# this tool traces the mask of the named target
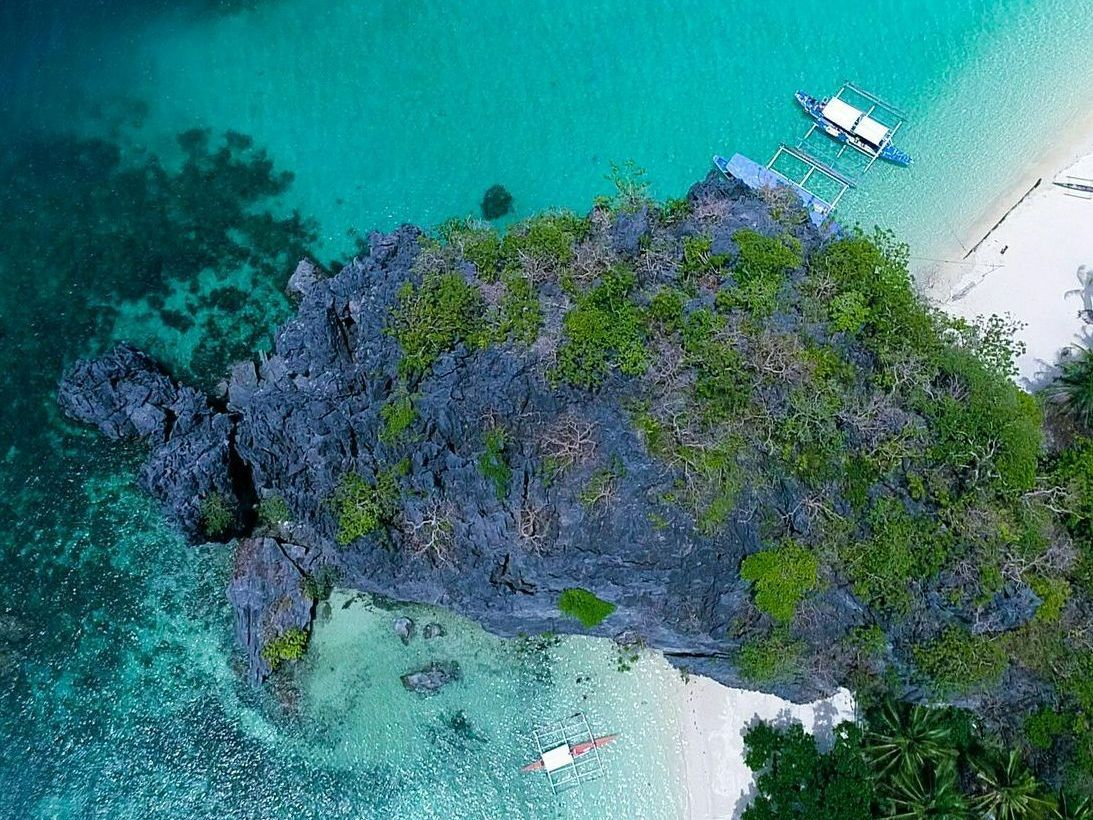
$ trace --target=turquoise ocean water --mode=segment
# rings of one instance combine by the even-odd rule
[[[915,3],[745,2],[362,2],[307,0],[57,1],[0,5],[0,443],[0,817],[676,817],[683,799],[668,756],[675,730],[666,718],[678,679],[653,657],[622,673],[611,645],[573,639],[551,647],[514,647],[442,614],[450,633],[442,650],[464,663],[465,679],[435,699],[419,701],[402,692],[396,677],[433,650],[400,646],[387,629],[390,614],[361,602],[331,611],[294,686],[259,693],[239,684],[224,590],[231,558],[223,548],[185,549],[132,484],[140,453],[109,446],[57,417],[51,392],[63,364],[123,337],[153,351],[186,376],[213,387],[227,364],[263,344],[289,309],[279,291],[297,256],[309,251],[325,262],[349,257],[367,230],[474,213],[486,187],[501,182],[514,196],[516,218],[550,205],[586,209],[615,161],[642,165],[656,194],[677,195],[708,169],[710,153],[740,150],[761,160],[806,129],[791,97],[797,87],[823,94],[851,78],[900,104],[912,116],[902,144],[917,157],[911,171],[877,167],[847,202],[843,218],[893,227],[921,253],[962,230],[1072,123],[1093,92],[1093,10],[1085,0],[925,0]],[[577,706],[625,736],[612,756],[611,778],[569,804],[553,801],[537,779],[514,776],[530,723]]]

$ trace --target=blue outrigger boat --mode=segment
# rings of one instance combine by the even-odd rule
[[[794,94],[798,102],[815,122],[812,131],[819,128],[834,139],[870,157],[870,165],[877,159],[882,159],[904,167],[909,166],[913,160],[910,155],[892,144],[892,139],[902,124],[902,117],[896,109],[863,90],[847,84],[843,88],[850,88],[871,103],[870,109],[864,111],[848,103],[841,96],[842,90],[832,97],[817,99],[800,90]],[[894,126],[889,126],[871,116],[878,109],[886,110],[897,116],[898,120]]]

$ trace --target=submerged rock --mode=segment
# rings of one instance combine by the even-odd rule
[[[461,678],[461,668],[457,661],[434,662],[423,669],[403,675],[400,678],[403,685],[407,690],[423,695],[429,695],[434,694],[448,684]]]
[[[426,640],[445,636],[446,632],[442,625],[435,622],[427,623],[423,630],[423,636]]]
[[[414,635],[415,625],[413,620],[407,617],[398,617],[393,624],[393,629],[396,634],[404,645],[408,645]]]
[[[481,210],[483,218],[487,220],[495,220],[507,214],[511,211],[513,199],[505,187],[499,184],[495,184],[486,190],[481,203]]]

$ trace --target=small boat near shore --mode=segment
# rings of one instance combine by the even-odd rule
[[[1078,192],[1082,194],[1093,194],[1093,179],[1059,174],[1053,181],[1053,184],[1059,187]]]
[[[543,772],[550,788],[555,794],[601,776],[603,771],[599,750],[618,739],[618,734],[595,736],[585,715],[579,712],[560,721],[535,729],[532,736],[538,758],[521,768],[522,773]]]
[[[869,94],[848,84],[855,92],[870,101],[870,107],[863,111],[843,99],[840,92],[830,97],[819,99],[799,90],[795,94],[796,100],[815,122],[815,126],[832,138],[866,155],[873,161],[880,159],[905,167],[911,165],[912,159],[908,153],[894,146],[892,140],[903,121],[890,126],[873,117],[873,113],[879,109],[895,112],[894,108]]]
[[[567,748],[569,757],[576,759],[596,749],[602,748],[618,738],[618,734],[610,734],[579,743],[569,747],[560,747],[564,752]],[[547,756],[554,750],[548,750],[542,757],[520,768],[522,772],[532,772],[544,769],[548,764]],[[564,754],[557,756],[564,758]]]

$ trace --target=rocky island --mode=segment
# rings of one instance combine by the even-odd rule
[[[1009,381],[1015,354],[1004,323],[954,321],[927,308],[913,292],[902,247],[883,234],[826,234],[813,227],[795,200],[710,175],[681,199],[658,205],[630,186],[583,217],[547,212],[499,233],[484,224],[452,221],[431,234],[410,226],[369,237],[368,252],[330,276],[303,261],[288,284],[299,311],[277,334],[272,351],[236,365],[215,397],[179,383],[147,356],[127,345],[71,368],[58,394],[64,412],[114,438],[143,438],[150,450],[139,480],[189,540],[234,543],[236,570],[228,592],[253,681],[303,653],[318,600],[331,585],[451,608],[501,635],[580,631],[656,648],[684,670],[802,700],[847,684],[858,690],[893,689],[904,699],[957,702],[977,709],[993,726],[1015,726],[1036,710],[1093,710],[1083,682],[1093,651],[1081,638],[1088,623],[1085,472],[1090,458],[1076,427],[1058,413],[1046,446],[1041,404]]]

